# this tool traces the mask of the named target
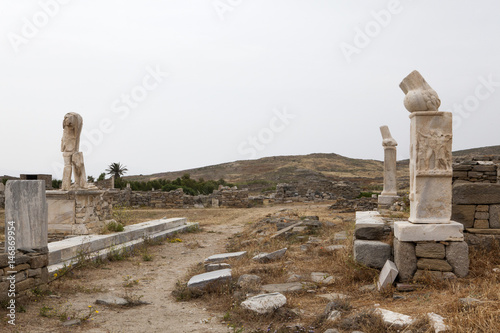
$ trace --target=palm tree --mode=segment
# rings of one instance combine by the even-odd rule
[[[116,163],[113,163],[108,166],[108,169],[105,170],[107,173],[115,176],[115,179],[120,177],[122,175],[128,170],[125,166],[120,164],[120,162]]]

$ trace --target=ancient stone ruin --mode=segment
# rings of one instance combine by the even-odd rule
[[[421,275],[428,271],[433,275],[441,277],[445,274],[463,277],[467,275],[469,266],[468,247],[463,235],[463,224],[451,221],[452,193],[452,113],[439,111],[440,101],[437,94],[417,71],[413,71],[399,85],[406,95],[403,103],[410,113],[410,217],[408,222],[394,222],[394,259],[399,272],[399,277],[403,280],[411,279],[415,275]]]
[[[397,153],[396,149],[397,143],[390,133],[389,127],[385,125],[380,127],[383,140],[382,145],[384,149],[384,180],[382,193],[378,197],[378,209],[389,209],[395,201],[399,199],[397,192],[397,168],[396,164],[397,160]]]

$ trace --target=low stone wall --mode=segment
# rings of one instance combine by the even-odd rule
[[[99,181],[94,182],[94,185],[100,189],[114,189],[114,182],[115,178],[113,174],[109,179],[106,179]]]
[[[468,158],[455,158],[453,165],[453,182],[470,182],[477,183],[475,182],[488,183],[500,183],[500,172],[499,174],[500,162],[499,157],[490,157],[482,156],[484,157]]]
[[[462,223],[468,232],[489,233],[495,233],[500,232],[500,184],[480,183],[455,183],[453,187],[453,195],[452,220]]]
[[[183,190],[179,189],[168,192],[160,191],[132,191],[128,188],[121,190],[114,190],[109,192],[115,205],[128,206],[136,206],[160,208],[186,208],[193,207],[197,208],[210,207],[227,207],[246,208],[250,206],[248,193],[248,189],[239,190],[235,188],[224,187],[220,187],[219,190],[215,191],[210,195],[203,195],[193,196],[184,194]]]
[[[239,190],[235,187],[232,188],[220,186],[219,190],[212,192],[211,198],[216,200],[211,201],[213,202],[219,201],[218,202],[219,207],[246,208],[249,207],[249,198],[248,189]]]
[[[0,253],[0,302],[16,298],[16,299],[26,291],[49,282],[48,263],[48,253],[32,253],[24,254],[18,251],[15,254],[15,258],[10,258],[8,253]]]
[[[354,183],[343,181],[327,181],[323,182],[293,183],[285,183],[277,184],[276,189],[276,193],[274,199],[277,201],[307,201],[334,200],[338,198],[353,199],[359,195],[361,191]]]
[[[107,191],[95,190],[79,190],[75,191],[47,191],[46,194],[48,206],[49,224],[49,233],[83,235],[94,233],[98,233],[108,220],[112,219],[113,198]]]

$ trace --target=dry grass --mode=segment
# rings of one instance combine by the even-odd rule
[[[500,267],[499,249],[484,251],[470,250],[471,262],[470,273],[467,278],[450,281],[436,281],[429,279],[423,282],[425,287],[409,293],[397,293],[394,287],[381,293],[374,291],[360,291],[360,287],[374,283],[378,276],[379,271],[359,265],[353,260],[352,249],[353,214],[343,214],[333,215],[326,209],[299,207],[272,216],[287,216],[294,220],[305,215],[318,215],[321,220],[335,221],[336,227],[326,227],[303,238],[296,237],[272,239],[270,237],[276,230],[276,225],[267,223],[248,222],[245,230],[230,239],[227,250],[234,251],[248,251],[248,257],[232,263],[234,282],[243,274],[255,274],[260,276],[263,284],[286,283],[291,274],[301,275],[306,281],[312,272],[323,272],[336,278],[327,285],[311,283],[307,290],[287,294],[287,304],[284,309],[267,316],[256,316],[238,306],[249,290],[240,290],[234,284],[227,288],[222,295],[217,292],[203,295],[201,299],[208,307],[226,314],[227,321],[236,328],[244,327],[246,332],[264,332],[270,327],[277,332],[300,332],[284,329],[300,322],[303,326],[315,332],[321,332],[328,328],[337,328],[343,332],[349,332],[356,329],[367,332],[397,332],[396,328],[387,327],[372,311],[377,303],[382,308],[412,316],[417,321],[404,332],[433,332],[426,315],[431,311],[444,317],[452,332],[498,332],[500,328],[500,273],[493,272],[493,268]],[[317,297],[317,294],[341,293],[349,296],[350,311],[343,311],[341,319],[335,323],[327,322],[321,317],[328,300]],[[271,252],[285,247],[289,248],[286,257],[275,262],[264,264],[255,263],[249,258],[261,252]],[[348,239],[341,242],[346,248],[329,254],[323,249],[334,242],[333,235],[340,231],[348,231]],[[458,300],[465,297],[473,297],[485,301],[480,304],[465,306]],[[320,243],[308,245],[308,251],[302,251],[299,247],[307,242],[308,236],[320,238]],[[396,294],[404,299],[393,298]]]

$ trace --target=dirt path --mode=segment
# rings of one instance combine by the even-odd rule
[[[177,281],[185,277],[189,269],[210,255],[225,252],[224,248],[229,237],[243,229],[245,223],[258,220],[268,214],[284,208],[281,206],[228,211],[228,214],[222,213],[218,221],[206,221],[201,223],[203,232],[179,235],[183,242],[150,247],[148,251],[153,255],[153,261],[144,261],[140,255],[94,268],[73,271],[66,278],[51,283],[50,288],[56,293],[56,297],[44,297],[36,302],[33,301],[25,305],[26,312],[17,314],[17,326],[11,332],[107,332],[225,332],[231,331],[221,322],[223,314],[208,311],[195,301],[177,303],[172,294]],[[152,304],[133,307],[109,307],[95,304],[96,297],[103,294],[122,297],[126,294]],[[89,321],[79,326],[63,327],[59,317],[81,317],[90,312],[94,313]],[[12,329],[9,325],[2,321],[0,331]],[[48,317],[40,316],[43,307],[50,310],[45,311]],[[200,216],[204,213],[200,210],[192,213]],[[197,219],[189,218],[192,222]],[[127,283],[132,287],[125,287]]]

